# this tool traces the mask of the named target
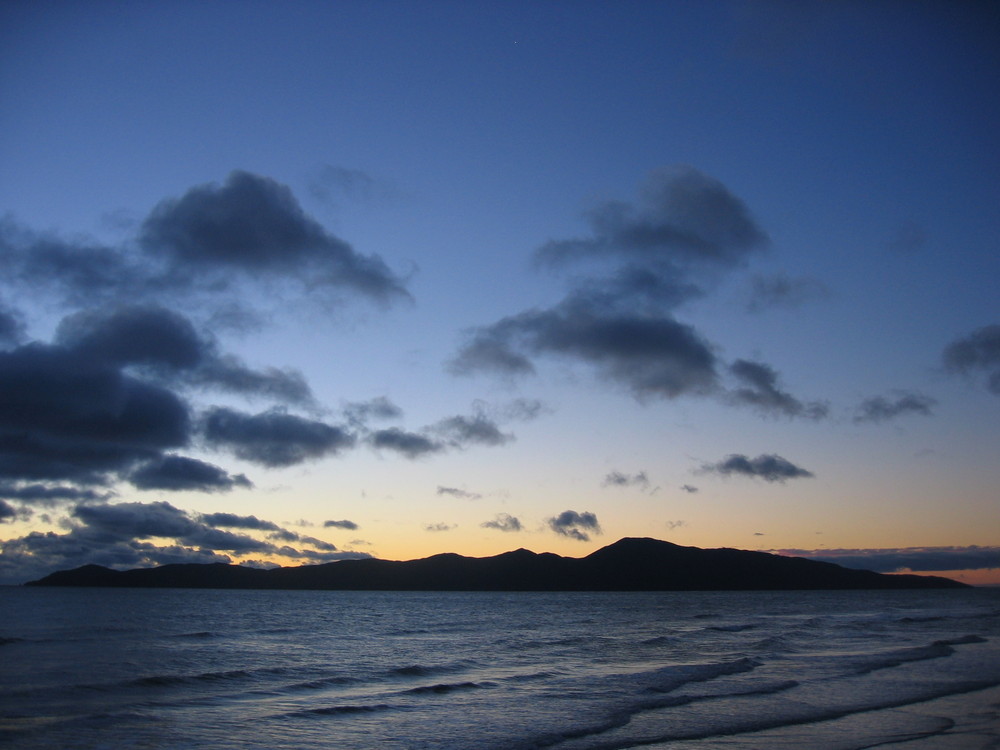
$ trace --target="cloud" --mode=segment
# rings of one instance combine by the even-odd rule
[[[840,549],[806,550],[791,549],[775,550],[781,554],[802,557],[829,562],[851,568],[871,570],[878,572],[976,570],[987,569],[1000,569],[1000,547],[967,546],[963,547],[922,547],[883,549]]]
[[[219,353],[215,343],[200,335],[189,320],[178,313],[156,305],[122,305],[84,310],[64,318],[57,329],[56,342],[84,356],[117,367],[138,367],[140,373],[160,380],[212,388],[247,396],[265,396],[284,403],[312,404],[312,394],[303,376],[296,371],[271,368],[261,371],[250,369],[236,356]]]
[[[0,476],[17,479],[68,480],[86,483],[104,483],[109,472],[127,471],[134,463],[158,457],[165,450],[186,446],[192,433],[188,406],[177,395],[163,387],[136,379],[111,365],[67,348],[35,343],[0,353]]]
[[[381,303],[410,298],[404,283],[377,255],[360,255],[345,241],[333,235],[304,212],[288,187],[266,177],[244,171],[233,171],[222,185],[214,183],[193,187],[180,197],[162,200],[142,222],[136,237],[117,248],[77,239],[67,240],[30,231],[8,219],[0,222],[0,271],[7,283],[57,291],[70,305],[147,297],[176,299],[178,295],[200,296],[217,304],[242,280],[272,287],[277,283],[295,281],[311,291],[331,290],[364,296]]]
[[[814,477],[814,474],[793,464],[780,456],[774,454],[760,455],[753,459],[741,454],[732,454],[716,464],[707,464],[702,467],[701,471],[708,473],[716,473],[724,476],[739,475],[762,479],[768,482],[777,482],[782,483],[789,479]]]
[[[343,408],[344,416],[351,425],[361,426],[372,420],[388,420],[397,419],[403,416],[403,410],[386,397],[377,397],[368,401],[347,403]]]
[[[592,234],[588,238],[551,241],[538,250],[537,257],[542,263],[561,264],[590,256],[613,255],[672,264],[706,263],[728,265],[740,262],[749,254],[765,246],[768,238],[752,218],[745,204],[717,180],[685,165],[653,171],[642,187],[638,206],[619,201],[605,202],[590,210],[585,217]]]
[[[25,328],[22,316],[16,311],[0,302],[0,346],[5,346],[19,343],[24,338],[25,332]]]
[[[0,499],[0,523],[12,522],[18,519],[27,519],[32,515],[32,511],[23,507],[17,508],[8,503],[4,500]]]
[[[518,518],[512,516],[506,513],[496,514],[495,519],[479,524],[484,528],[493,529],[504,532],[518,532],[522,530],[522,525]]]
[[[341,198],[363,203],[396,199],[400,193],[394,186],[361,170],[326,164],[321,167],[309,181],[309,190],[313,196],[324,203],[335,205]]]
[[[970,376],[981,371],[985,373],[987,380],[987,388],[995,395],[1000,396],[1000,325],[988,325],[977,330],[965,337],[957,339],[946,347],[942,355],[945,367],[952,372]]]
[[[625,487],[630,487],[634,486],[643,489],[649,488],[649,481],[645,471],[641,471],[635,474],[629,475],[616,470],[608,473],[602,481],[602,486]]]
[[[53,571],[92,563],[119,568],[144,567],[179,562],[232,562],[232,555],[276,555],[311,562],[370,556],[365,553],[341,552],[327,542],[289,532],[272,523],[254,517],[223,513],[199,514],[185,511],[165,502],[143,503],[128,502],[115,504],[76,505],[66,523],[69,530],[64,534],[33,532],[23,537],[4,541],[0,562],[0,580],[15,583],[39,577]],[[297,542],[305,547],[277,546],[274,542],[224,530],[220,527],[269,532],[276,540]]]
[[[483,414],[477,414],[471,417],[459,415],[443,419],[428,429],[439,435],[452,447],[462,449],[472,445],[501,446],[513,440],[513,436],[501,432],[497,424]]]
[[[466,491],[458,488],[438,486],[437,491],[437,495],[448,495],[462,499],[481,499],[482,495],[478,493]]]
[[[481,405],[477,405],[476,412],[471,416],[458,415],[445,418],[416,432],[394,427],[371,431],[365,439],[368,443],[377,449],[392,450],[412,460],[451,449],[462,450],[474,445],[481,445],[491,447],[505,445],[513,440],[515,436],[501,431],[496,421],[487,416]]]
[[[853,421],[857,423],[878,423],[908,414],[920,414],[926,416],[932,416],[932,408],[938,403],[934,398],[911,392],[897,392],[894,398],[890,399],[884,396],[877,396],[865,399],[857,408]]]
[[[674,521],[669,521],[665,522],[668,529],[673,530],[686,526],[687,522],[683,520],[678,520]]]
[[[547,519],[547,523],[550,529],[560,535],[569,537],[578,541],[586,542],[590,540],[589,533],[599,534],[603,533],[595,514],[588,512],[579,513],[572,510],[567,510],[554,517]]]
[[[457,527],[454,525],[450,525],[446,523],[434,523],[425,525],[424,530],[430,532],[442,532],[449,531]]]
[[[318,421],[296,416],[277,409],[255,414],[250,414],[223,407],[209,409],[203,420],[203,436],[211,447],[230,449],[239,458],[268,467],[285,467],[335,454],[354,445],[355,437],[342,428]]]
[[[716,387],[716,360],[711,348],[694,329],[669,317],[614,313],[592,306],[588,300],[568,300],[551,310],[530,311],[503,319],[493,325],[475,330],[450,365],[456,374],[470,374],[477,371],[493,371],[505,375],[527,374],[535,370],[526,353],[564,356],[593,364],[608,379],[623,385],[639,398],[651,396],[671,398],[686,394],[706,394]]]
[[[196,459],[175,455],[166,455],[145,464],[134,471],[128,477],[133,486],[143,490],[153,490],[219,492],[227,492],[237,487],[252,488],[252,484],[243,474],[231,475],[219,467]]]
[[[93,489],[88,489],[75,486],[30,483],[28,484],[0,484],[0,497],[26,503],[48,506],[53,506],[62,502],[104,502],[112,497],[113,493],[109,491],[100,492]]]
[[[674,318],[673,309],[703,292],[703,284],[722,271],[733,269],[767,245],[767,238],[742,202],[718,181],[687,166],[656,171],[646,182],[636,205],[616,201],[604,202],[585,214],[591,235],[581,238],[549,241],[534,253],[538,266],[553,269],[600,266],[593,275],[574,275],[569,293],[556,306],[526,310],[472,330],[447,368],[456,375],[486,372],[510,378],[536,373],[536,358],[555,356],[588,364],[608,380],[624,387],[639,399],[713,394],[718,391],[717,363],[713,348],[695,329]]]
[[[280,530],[278,526],[272,522],[259,519],[255,516],[240,516],[235,514],[223,512],[215,512],[217,513],[203,514],[198,517],[201,522],[213,527],[241,528],[271,531],[275,531]]]
[[[687,484],[685,484],[680,487],[680,489],[689,494],[698,492],[700,488]]]
[[[49,235],[42,235],[20,226],[8,218],[0,221],[0,275],[5,283],[14,286],[21,293],[26,289],[54,291],[70,304],[92,304],[96,301],[106,301],[139,292],[155,291],[150,279],[151,269],[144,267],[140,259],[132,257],[126,249],[108,247],[81,240],[68,241]]]
[[[399,453],[407,458],[413,459],[440,452],[446,448],[443,444],[424,435],[393,427],[374,431],[367,438],[368,442],[377,449],[390,450]]]
[[[327,528],[336,528],[348,530],[357,530],[359,527],[357,523],[346,519],[344,520],[328,520],[324,522],[323,526]]]
[[[748,312],[757,313],[776,308],[789,309],[796,309],[809,302],[821,300],[828,297],[830,293],[827,287],[819,281],[811,278],[793,278],[783,274],[776,274],[771,276],[754,276],[751,281],[750,299],[746,306]]]
[[[763,363],[739,359],[729,366],[730,373],[744,385],[730,392],[730,399],[737,404],[752,406],[762,413],[768,415],[820,419],[827,416],[828,408],[825,404],[818,402],[805,403],[778,388],[778,373],[771,367]]]
[[[223,185],[211,184],[191,188],[181,198],[163,200],[143,223],[139,243],[149,255],[167,262],[172,281],[190,284],[197,274],[210,273],[217,282],[223,282],[227,274],[237,273],[260,279],[276,275],[299,279],[313,288],[326,285],[347,289],[384,301],[407,294],[402,283],[377,256],[361,256],[348,243],[332,235],[303,211],[289,189],[271,179],[243,171],[233,171]]]

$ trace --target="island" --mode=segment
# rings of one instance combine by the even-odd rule
[[[728,548],[702,549],[649,538],[625,538],[579,559],[521,549],[489,557],[476,558],[447,553],[409,561],[394,561],[371,558],[338,561],[321,564],[266,569],[220,563],[173,564],[119,571],[94,564],[55,573],[24,585],[39,586],[249,589],[488,591],[663,591],[909,589],[967,588],[966,584],[942,577],[875,573],[802,558]]]

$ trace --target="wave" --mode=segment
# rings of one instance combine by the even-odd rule
[[[191,675],[155,675],[134,679],[125,684],[130,687],[158,687],[206,682],[215,682],[235,680],[253,679],[253,674],[245,670],[240,669],[218,672],[208,672]]]
[[[394,707],[387,704],[382,703],[378,704],[345,704],[304,709],[286,713],[281,716],[290,718],[301,717],[334,716],[349,716],[361,714],[370,714],[390,710]]]
[[[951,639],[937,640],[928,645],[899,649],[873,654],[862,655],[857,662],[853,674],[861,675],[884,669],[896,667],[912,662],[948,657],[955,653],[953,646],[987,642],[984,638],[974,635],[968,635]]]
[[[336,675],[304,681],[287,685],[279,689],[279,692],[290,692],[318,690],[333,686],[355,684],[362,681],[361,678]]]
[[[719,632],[738,633],[757,628],[759,626],[754,623],[747,623],[741,624],[715,626],[710,626],[705,628],[704,630],[709,631]]]
[[[411,694],[444,694],[464,690],[479,689],[492,686],[469,681],[458,683],[444,683],[417,687],[410,689],[404,692]]]
[[[444,664],[431,666],[427,665],[415,664],[390,669],[387,673],[391,676],[400,677],[424,677],[445,674],[449,674],[464,670],[471,666],[469,662],[465,661],[461,661],[450,664]]]

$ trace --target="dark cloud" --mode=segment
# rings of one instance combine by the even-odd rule
[[[602,482],[602,486],[627,487],[638,487],[645,490],[649,485],[649,481],[645,471],[641,471],[635,474],[628,474],[618,471],[611,471],[605,477]]]
[[[190,321],[180,314],[157,305],[124,305],[86,310],[67,317],[61,323],[55,336],[58,343],[84,356],[119,367],[136,366],[145,374],[174,382],[218,389],[247,396],[262,396],[287,403],[312,403],[312,394],[302,375],[294,371],[270,368],[260,371],[249,368],[235,356],[219,353],[214,342],[200,335]]]
[[[38,505],[51,506],[64,502],[104,502],[112,497],[113,493],[107,491],[103,492],[75,486],[61,485],[49,485],[37,483],[15,485],[9,484],[0,485],[0,497]]]
[[[13,521],[18,515],[19,511],[4,500],[0,500],[0,523]]]
[[[462,499],[481,499],[483,496],[479,493],[471,492],[457,488],[441,486],[437,486],[437,495],[448,495]]]
[[[208,411],[203,420],[203,436],[210,446],[229,450],[242,459],[268,467],[284,467],[335,454],[354,445],[355,437],[343,428],[293,415],[277,409],[255,414],[248,414],[227,408],[217,407]]]
[[[682,490],[687,493],[696,493],[700,490],[696,487],[688,484],[681,485]]]
[[[348,530],[357,530],[359,527],[357,523],[346,519],[344,520],[328,520],[323,523],[324,527],[330,527]]]
[[[239,553],[252,552],[274,552],[274,546],[251,537],[220,530],[195,520],[185,512],[165,502],[148,503],[125,503],[102,505],[80,505],[75,508],[73,516],[84,523],[87,529],[97,537],[104,535],[111,539],[131,539],[172,538],[183,544],[195,547]]]
[[[916,393],[908,392],[899,392],[892,398],[877,396],[866,399],[858,406],[853,421],[857,423],[878,423],[909,414],[920,414],[926,416],[932,416],[932,409],[937,403],[936,399]]]
[[[205,514],[198,516],[199,520],[209,526],[215,527],[238,528],[272,531],[276,531],[280,528],[272,522],[259,519],[255,516],[240,516],[236,514],[221,512]]]
[[[789,479],[800,478],[812,478],[814,474],[793,464],[780,456],[774,454],[760,455],[753,459],[741,454],[731,454],[718,463],[704,465],[701,470],[710,473],[715,473],[725,476],[738,475],[762,479],[768,482],[778,482],[782,483]]]
[[[476,330],[451,364],[453,372],[463,374],[492,369],[506,375],[527,373],[535,370],[524,352],[565,356],[594,364],[609,379],[623,385],[639,398],[651,396],[672,398],[685,394],[705,394],[715,389],[717,377],[715,356],[710,347],[692,328],[666,316],[610,314],[581,300],[574,300],[547,311],[531,311],[503,319],[496,324]]]
[[[487,528],[505,532],[518,532],[522,530],[522,525],[518,518],[512,516],[506,513],[496,514],[495,519],[481,523],[482,528]]]
[[[358,254],[346,241],[334,236],[304,212],[289,189],[270,178],[235,170],[222,185],[210,184],[193,187],[179,198],[161,201],[141,224],[136,240],[114,248],[78,239],[68,240],[36,233],[7,220],[0,222],[0,271],[7,283],[57,291],[71,304],[130,299],[140,294],[148,298],[207,293],[214,304],[241,279],[273,286],[276,281],[296,280],[310,290],[331,289],[364,295],[382,303],[409,296],[403,280],[394,274],[378,256]]]
[[[187,405],[174,392],[126,374],[109,364],[61,346],[30,344],[0,354],[0,476],[18,479],[69,480],[91,483],[105,482],[108,473],[128,470],[135,462],[157,458],[164,450],[182,447],[189,442],[191,427]]]
[[[294,369],[269,367],[257,371],[249,367],[236,356],[226,354],[214,358],[192,374],[191,383],[214,388],[249,397],[261,397],[286,404],[312,406],[314,402],[311,390],[303,375]]]
[[[550,529],[560,535],[569,537],[576,540],[585,542],[590,540],[589,533],[599,534],[603,533],[595,514],[588,512],[579,513],[572,510],[567,510],[554,517],[547,519],[547,523]]]
[[[416,432],[394,427],[372,431],[366,437],[367,442],[377,449],[391,450],[411,459],[443,452],[450,449],[462,450],[474,445],[493,446],[503,445],[513,440],[513,435],[501,431],[496,421],[487,415],[481,404],[477,404],[476,412],[471,416],[458,415],[443,419]]]
[[[0,220],[0,270],[4,282],[15,286],[21,294],[26,288],[57,292],[67,303],[88,305],[141,292],[155,292],[149,278],[152,271],[130,255],[127,250],[108,247],[82,240],[69,241],[52,236],[39,234],[17,225],[10,219]]]
[[[398,428],[389,428],[373,431],[367,438],[369,443],[377,449],[390,450],[399,453],[408,458],[413,459],[443,451],[446,447],[440,442],[418,433],[408,432]]]
[[[989,325],[975,331],[967,336],[956,340],[947,346],[943,353],[944,366],[950,371],[970,376],[980,372],[984,373],[987,379],[987,387],[994,395],[1000,395],[1000,325]]]
[[[751,281],[750,299],[746,307],[749,312],[756,313],[775,308],[796,309],[809,302],[820,300],[829,296],[829,290],[821,281],[808,278],[793,278],[783,274],[776,274],[771,276],[755,276]]]
[[[635,206],[619,201],[610,201],[595,207],[585,217],[592,231],[589,238],[551,241],[539,249],[537,256],[541,262],[558,264],[592,255],[622,255],[637,258],[644,262],[657,261],[673,264],[708,263],[726,265],[737,263],[767,243],[767,237],[752,218],[747,207],[720,182],[690,167],[683,166],[659,170],[650,175],[642,189],[639,204]]]
[[[153,490],[219,492],[227,492],[237,487],[252,488],[252,484],[243,474],[231,475],[220,467],[199,460],[177,455],[166,455],[143,465],[131,473],[128,478],[133,485],[141,490]]]
[[[806,550],[788,549],[776,551],[783,554],[830,562],[850,568],[872,570],[878,572],[921,571],[943,571],[1000,569],[1000,547],[969,546],[965,547],[925,547],[886,549],[840,549]]]
[[[467,340],[447,366],[455,374],[489,372],[510,378],[534,373],[537,356],[558,356],[589,364],[610,381],[620,384],[638,398],[674,398],[685,395],[706,395],[718,392],[717,361],[711,345],[693,328],[677,320],[672,313],[680,304],[704,293],[703,285],[721,271],[735,268],[767,244],[767,238],[742,202],[721,183],[687,166],[657,171],[649,178],[636,205],[607,201],[585,215],[591,231],[589,237],[550,241],[535,252],[538,264],[552,269],[600,264],[597,274],[573,277],[570,292],[555,307],[531,309],[470,331]]]
[[[190,284],[198,274],[217,274],[217,281],[234,272],[265,279],[275,274],[300,279],[312,287],[328,285],[349,289],[384,301],[407,294],[402,283],[377,256],[361,256],[342,240],[332,235],[304,212],[288,188],[271,179],[242,171],[233,171],[223,185],[211,184],[191,188],[181,198],[162,201],[143,223],[139,242],[150,256],[166,260],[173,280]]]
[[[770,366],[762,363],[739,359],[729,366],[730,373],[743,385],[730,393],[730,398],[734,403],[750,406],[767,415],[820,419],[827,416],[829,407],[819,402],[803,402],[779,388],[777,372]]]

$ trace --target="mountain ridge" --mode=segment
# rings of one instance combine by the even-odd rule
[[[645,537],[627,537],[578,559],[521,549],[481,558],[445,553],[403,562],[366,558],[309,565],[261,569],[223,563],[183,563],[120,571],[93,564],[56,572],[25,585],[34,586],[358,590],[511,591],[651,591],[752,590],[905,589],[964,588],[968,585],[942,577],[888,574],[846,568],[831,563],[730,548],[702,549]]]

